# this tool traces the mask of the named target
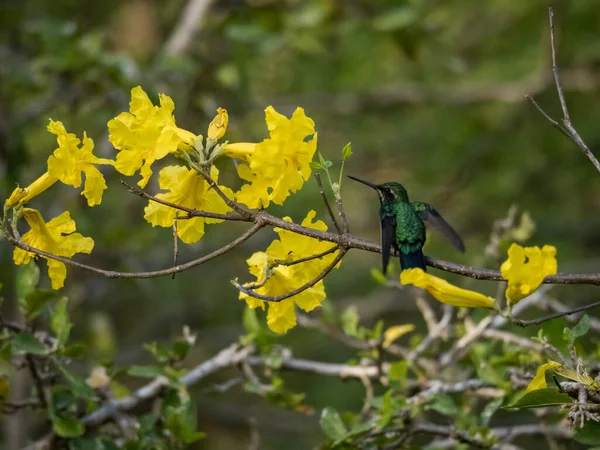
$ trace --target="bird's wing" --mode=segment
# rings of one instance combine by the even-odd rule
[[[382,259],[383,273],[386,273],[391,251],[395,246],[396,220],[394,216],[385,216],[381,218],[381,237],[382,255]]]
[[[439,232],[445,236],[459,251],[464,252],[465,248],[463,241],[459,235],[439,213],[439,212],[430,205],[423,202],[412,202],[413,206],[423,220],[428,224],[432,226]]]

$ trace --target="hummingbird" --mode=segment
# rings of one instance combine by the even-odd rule
[[[383,273],[386,273],[392,248],[399,254],[401,269],[420,268],[426,272],[426,266],[422,249],[426,240],[426,228],[425,223],[432,226],[446,237],[459,251],[464,252],[465,248],[463,241],[456,231],[446,222],[436,209],[424,202],[410,202],[406,189],[400,184],[393,181],[378,185],[352,176],[347,176],[351,179],[366,185],[376,190],[380,200],[380,208],[379,215],[381,227],[381,238]]]

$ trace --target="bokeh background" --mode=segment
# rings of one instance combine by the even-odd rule
[[[258,141],[266,136],[263,109],[270,104],[288,116],[300,105],[317,124],[320,152],[339,167],[341,148],[351,140],[354,153],[345,172],[376,182],[403,182],[413,199],[433,203],[464,237],[469,251],[458,255],[440,236],[431,235],[425,253],[472,265],[482,264],[493,223],[515,205],[531,214],[537,228],[531,243],[557,245],[560,271],[597,271],[600,248],[598,174],[580,151],[545,120],[524,97],[529,92],[557,120],[561,111],[552,80],[546,1],[394,0],[107,0],[100,2],[64,0],[3,0],[0,4],[0,198],[4,199],[18,183],[25,186],[44,171],[48,155],[56,148],[54,137],[45,130],[49,118],[63,121],[69,131],[81,135],[84,129],[95,141],[98,155],[113,158],[116,152],[107,141],[107,121],[127,108],[130,88],[141,84],[155,101],[160,91],[174,97],[178,126],[203,134],[219,105],[229,110],[228,141]],[[243,332],[241,318],[244,307],[229,279],[248,279],[245,260],[253,251],[264,249],[275,235],[267,230],[224,257],[172,279],[110,280],[70,268],[64,293],[70,297],[76,334],[123,365],[150,361],[141,343],[171,339],[187,324],[198,333],[198,344],[190,362],[199,362],[235,340]],[[223,394],[210,392],[210,382],[195,389],[201,429],[209,433],[198,449],[246,448],[250,439],[249,417],[255,418],[264,449],[306,449],[324,439],[318,427],[318,411],[327,404],[342,410],[360,408],[363,394],[361,383],[290,374],[285,377],[291,388],[306,395],[316,413],[311,416],[282,410],[236,388]],[[97,241],[93,255],[79,259],[103,268],[136,271],[168,267],[172,261],[172,231],[152,227],[143,220],[144,201],[127,193],[117,172],[106,170],[109,187],[101,206],[89,209],[79,191],[58,184],[31,203],[48,219],[69,208],[81,232]],[[559,61],[565,92],[575,126],[593,151],[600,142],[600,17],[596,0],[554,1]],[[329,305],[338,311],[355,304],[367,325],[383,317],[388,324],[407,322],[415,310],[407,296],[376,283],[369,271],[380,263],[377,255],[353,251],[326,281]],[[377,241],[377,197],[362,185],[345,182],[341,188],[352,233]],[[352,355],[313,331],[296,328],[281,340],[299,357],[343,363]],[[328,221],[313,178],[298,193],[270,211],[300,221],[311,208]],[[180,249],[182,262],[212,250],[236,236],[245,225],[232,223],[210,226],[200,243]],[[14,310],[14,271],[9,244],[0,240],[0,282],[7,312]],[[36,429],[33,423],[16,430],[5,420],[0,448],[11,448]],[[591,301],[596,291],[579,287],[555,291],[570,304]],[[223,183],[233,187],[240,185],[230,161],[219,162]],[[493,283],[468,284],[493,294]],[[221,382],[236,374],[227,372],[210,381]],[[156,192],[156,178],[149,187]]]

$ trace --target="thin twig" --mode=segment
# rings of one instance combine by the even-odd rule
[[[48,404],[46,397],[46,393],[44,383],[36,365],[34,358],[31,354],[26,354],[25,359],[29,370],[35,385],[37,393],[37,397],[39,402],[43,408],[46,408]]]
[[[268,296],[257,293],[239,284],[237,281],[233,280],[231,282],[238,290],[254,298],[271,302],[280,302],[304,291],[310,288],[319,282],[340,262],[348,250],[342,247],[334,259],[319,275],[298,288],[287,293],[277,296]]]
[[[591,309],[595,308],[600,306],[600,301],[594,303],[582,306],[571,310],[550,315],[535,319],[529,320],[521,320],[513,318],[509,319],[511,323],[515,324],[524,328],[529,326],[536,325],[558,318],[567,316]]]
[[[314,173],[315,179],[319,188],[319,191],[323,200],[331,220],[339,234],[342,234],[342,229],[339,224],[332,210],[331,206],[329,202],[323,186],[320,174],[317,170]]]
[[[544,117],[555,127],[570,139],[588,158],[600,173],[600,162],[585,143],[577,131],[572,124],[564,94],[563,88],[561,84],[557,61],[557,57],[554,28],[554,16],[553,7],[548,8],[551,49],[552,71],[557,92],[563,116],[561,120],[562,124],[551,118],[533,99],[529,94],[527,97]]]
[[[176,216],[173,223],[173,231],[174,245],[173,262],[173,266],[177,266],[178,252],[178,229],[177,225],[178,217]],[[176,272],[175,274],[175,271],[172,275],[172,279],[175,279]]]
[[[312,260],[321,258],[335,252],[339,249],[339,246],[333,246],[327,250],[318,254],[312,255],[306,257],[291,261],[287,261],[276,259],[274,260],[277,264],[286,266],[290,266],[305,262]]]

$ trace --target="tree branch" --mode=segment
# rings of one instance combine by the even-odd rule
[[[143,402],[158,397],[169,382],[165,377],[159,377],[137,390],[132,394],[126,397],[110,401],[81,419],[81,423],[85,425],[88,430],[99,426],[114,417],[115,413],[128,411],[133,409]],[[179,379],[179,382],[187,386],[194,385],[207,376],[224,368],[234,366],[248,357],[253,351],[253,347],[242,347],[237,342],[222,350],[210,359],[197,366]],[[52,432],[34,443],[23,450],[47,450],[54,437]]]
[[[600,172],[600,163],[593,153],[585,143],[577,131],[572,124],[560,79],[557,61],[554,27],[554,16],[553,7],[548,8],[549,19],[550,37],[551,47],[552,69],[555,85],[562,111],[563,116],[561,120],[562,124],[551,118],[533,99],[529,94],[526,96],[548,121],[571,140],[588,158],[592,163],[598,172]]]
[[[259,231],[265,225],[259,220],[256,224],[240,236],[226,245],[204,256],[189,262],[165,269],[155,271],[143,272],[125,272],[106,270],[80,263],[65,257],[57,256],[30,246],[24,242],[6,233],[5,234],[6,239],[13,245],[26,251],[76,267],[109,278],[131,278],[142,279],[159,277],[176,273],[182,272],[207,262],[224,254],[241,244]]]
[[[574,314],[591,309],[595,308],[600,306],[600,301],[591,304],[585,305],[581,307],[566,311],[560,312],[539,318],[530,320],[521,320],[513,318],[509,320],[510,322],[524,328],[529,326],[536,325],[558,318]]]

